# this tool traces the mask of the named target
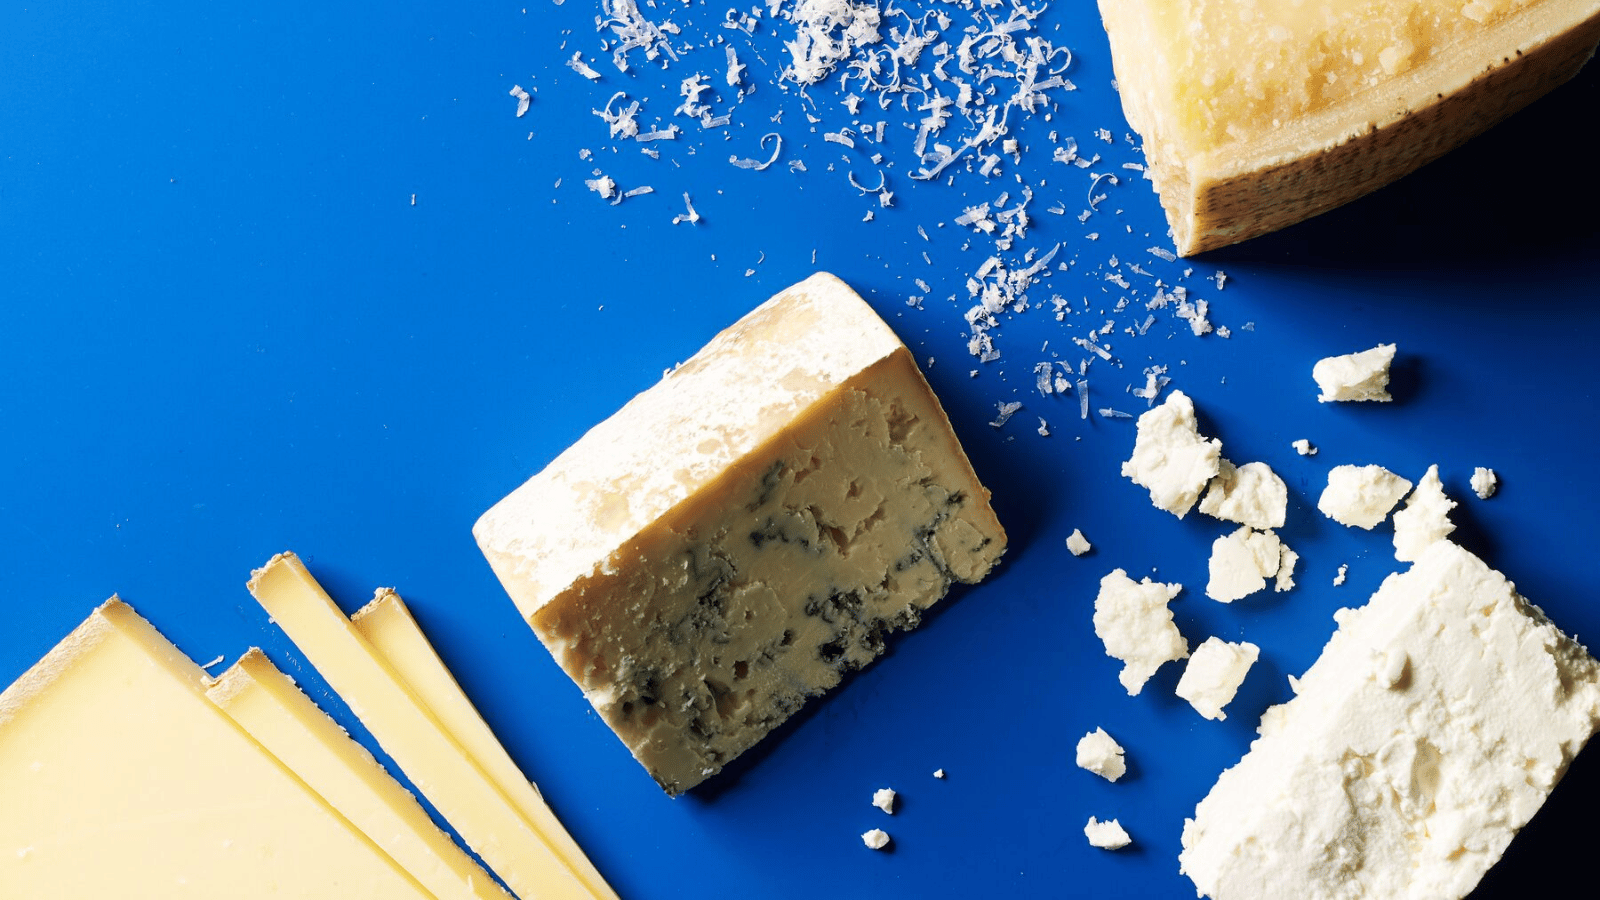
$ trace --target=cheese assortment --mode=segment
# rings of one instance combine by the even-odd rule
[[[1100,0],[1124,112],[1144,141],[1150,176],[1161,198],[1179,255],[1191,255],[1282,228],[1355,199],[1430,162],[1575,75],[1600,42],[1600,0],[1319,0],[1201,0],[1179,4],[1160,0]]]
[[[518,608],[565,672],[663,789],[677,795],[715,773],[817,695],[883,652],[886,632],[911,626],[956,583],[976,583],[996,564],[1007,539],[943,411],[904,345],[864,301],[835,277],[820,273],[766,301],[589,433],[482,516],[473,530],[480,547]]]

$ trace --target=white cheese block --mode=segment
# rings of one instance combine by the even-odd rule
[[[1234,697],[1248,672],[1259,656],[1259,646],[1249,642],[1228,642],[1211,636],[1195,650],[1186,665],[1175,692],[1205,718],[1213,720],[1225,720],[1223,709]]]
[[[1459,898],[1468,894],[1542,803],[1600,721],[1600,665],[1523,598],[1504,577],[1452,542],[1432,544],[1409,571],[1389,576],[1365,607],[1335,614],[1340,626],[1311,668],[1295,684],[1297,696],[1263,715],[1259,736],[1241,762],[1223,773],[1183,830],[1180,865],[1202,895],[1214,898]]]
[[[1498,478],[1496,473],[1491,469],[1483,467],[1475,467],[1470,483],[1471,488],[1480,499],[1488,499],[1496,493],[1498,486]]]
[[[1090,845],[1101,849],[1116,850],[1131,845],[1131,837],[1116,819],[1101,822],[1091,816],[1084,829],[1085,835]]]
[[[1214,541],[1208,564],[1209,577],[1205,595],[1220,602],[1228,603],[1265,589],[1269,578],[1275,578],[1275,591],[1283,591],[1293,586],[1293,579],[1286,573],[1291,572],[1298,555],[1288,549],[1273,531],[1256,532],[1246,525]]]
[[[1175,623],[1168,603],[1181,591],[1181,585],[1152,582],[1147,576],[1139,582],[1132,581],[1120,567],[1103,577],[1095,602],[1093,623],[1096,634],[1103,642],[1108,655],[1125,663],[1118,678],[1131,697],[1140,693],[1144,684],[1164,662],[1188,657],[1188,645]]]
[[[1218,475],[1211,481],[1199,506],[1201,512],[1219,519],[1245,524],[1257,530],[1280,528],[1284,525],[1287,507],[1287,486],[1264,462],[1253,462],[1237,467],[1225,459],[1220,459]]]
[[[1390,376],[1390,369],[1396,350],[1395,344],[1381,344],[1366,351],[1321,359],[1313,367],[1312,375],[1320,390],[1318,402],[1353,401],[1368,401],[1387,402],[1393,400],[1387,389]]]
[[[1384,520],[1390,511],[1411,489],[1411,482],[1377,465],[1340,465],[1330,471],[1327,484],[1318,500],[1318,510],[1343,525],[1370,530]]]
[[[1066,538],[1066,545],[1069,551],[1075,556],[1082,556],[1089,552],[1093,547],[1079,529],[1074,529],[1073,533]]]
[[[715,773],[814,697],[882,653],[886,632],[911,627],[954,583],[981,580],[1005,550],[1004,533],[943,412],[904,345],[862,299],[831,275],[820,274],[777,295],[712,340],[695,356],[594,429],[483,516],[473,530],[485,556],[536,634],[637,759],[669,794],[678,794]]]
[[[1403,562],[1414,562],[1433,542],[1443,539],[1456,528],[1447,515],[1457,504],[1445,495],[1438,474],[1437,465],[1431,465],[1406,500],[1406,507],[1395,512],[1393,518],[1396,559]]]
[[[897,793],[891,788],[881,788],[874,792],[872,800],[873,805],[887,814],[893,815]]]
[[[1076,762],[1077,766],[1100,776],[1111,782],[1115,782],[1126,773],[1125,749],[1100,727],[1093,731],[1088,733],[1081,738],[1076,746]]]
[[[1181,391],[1173,390],[1162,404],[1141,414],[1137,421],[1135,445],[1130,459],[1122,463],[1121,474],[1148,490],[1153,504],[1181,518],[1195,505],[1201,492],[1220,470],[1220,440],[1205,440],[1198,432],[1193,401]]]
[[[889,835],[881,829],[874,828],[864,832],[861,836],[863,843],[867,848],[875,850],[883,850],[891,843],[891,839]]]

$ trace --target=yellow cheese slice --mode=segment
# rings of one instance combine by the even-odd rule
[[[305,898],[398,900],[433,896],[205,698],[205,673],[123,602],[113,597],[0,696],[0,898],[151,898]]]
[[[265,748],[426,887],[439,900],[508,900],[506,892],[443,832],[418,803],[382,766],[309,698],[258,649],[251,649],[209,688],[206,695]]]
[[[371,647],[292,553],[279,554],[252,575],[248,589],[364,723],[380,745],[479,856],[522,900],[593,896],[567,868],[544,836],[522,819],[517,810],[433,715],[408,688],[387,661]]]
[[[512,759],[459,686],[410,613],[401,597],[391,589],[379,589],[371,602],[351,617],[353,624],[475,762],[517,808],[527,822],[544,834],[563,861],[596,897],[615,898],[615,894]]]
[[[1179,253],[1186,255],[1248,239],[1339,206],[1417,169],[1486,129],[1574,75],[1600,44],[1600,0],[1098,0],[1109,39],[1121,98],[1129,123],[1143,136],[1152,180],[1161,196]]]

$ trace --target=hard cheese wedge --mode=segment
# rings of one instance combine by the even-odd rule
[[[1105,0],[1098,4],[1109,36],[1121,99],[1129,122],[1143,136],[1151,179],[1161,196],[1179,253],[1187,255],[1241,241],[1289,225],[1348,202],[1420,167],[1509,115],[1575,74],[1600,42],[1600,0]]]
[[[206,699],[204,673],[128,606],[112,598],[0,696],[0,896],[8,898],[278,898],[428,898],[433,896]]]
[[[255,597],[358,716],[386,752],[478,855],[523,900],[593,896],[567,867],[543,834],[525,819],[388,664],[359,633],[293,554],[280,554],[254,574],[248,586]]]
[[[1267,711],[1248,755],[1221,776],[1183,831],[1180,865],[1204,896],[1216,898],[1458,898],[1468,894],[1540,806],[1600,722],[1600,665],[1577,643],[1560,632],[1501,575],[1455,544],[1439,540],[1407,572],[1389,577],[1365,607],[1336,614],[1340,627],[1296,687],[1297,697]]]
[[[565,829],[474,708],[415,621],[400,596],[391,589],[379,589],[371,602],[351,617],[352,623],[478,766],[490,778],[529,823],[546,836],[552,848],[595,897],[615,898],[612,890]]]
[[[881,654],[885,631],[909,627],[956,582],[976,582],[1004,552],[1005,536],[943,412],[904,345],[856,294],[831,275],[819,274],[762,304],[588,434],[480,518],[473,532],[492,567],[545,646],[662,788],[675,795],[712,775],[850,670]]]
[[[378,764],[369,752],[355,741],[257,649],[251,649],[207,690],[207,696],[273,755],[405,869],[440,900],[507,900],[508,895],[433,822],[416,800]]]

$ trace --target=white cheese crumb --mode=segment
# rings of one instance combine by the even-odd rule
[[[531,104],[531,95],[519,85],[514,84],[510,90],[509,95],[517,99],[516,117],[521,118],[528,112]]]
[[[1338,568],[1337,572],[1333,580],[1333,585],[1338,586],[1342,585],[1346,579],[1348,568],[1348,564],[1341,564]]]
[[[1190,703],[1203,717],[1213,720],[1225,720],[1224,706],[1231,702],[1251,667],[1259,657],[1259,647],[1249,642],[1230,643],[1211,636],[1194,651],[1176,688],[1176,694]]]
[[[1284,555],[1281,540],[1270,530],[1257,532],[1246,525],[1214,541],[1208,567],[1210,573],[1205,595],[1220,602],[1228,603],[1265,589],[1268,578],[1274,578],[1280,570]]]
[[[1110,850],[1116,850],[1128,846],[1132,839],[1115,818],[1101,823],[1096,818],[1091,816],[1084,830],[1087,841],[1094,847]]]
[[[1198,500],[1199,494],[1219,472],[1221,443],[1217,440],[1206,440],[1199,435],[1192,401],[1181,391],[1173,390],[1163,404],[1140,415],[1137,422],[1135,446],[1131,457],[1121,466],[1121,474],[1149,490],[1152,504],[1182,519]]]
[[[1412,488],[1411,482],[1377,465],[1358,466],[1341,464],[1330,471],[1327,484],[1318,501],[1318,510],[1343,525],[1370,530],[1383,521],[1390,511]]]
[[[1395,344],[1381,344],[1373,348],[1357,353],[1325,358],[1314,364],[1312,375],[1320,389],[1319,402],[1342,401],[1377,401],[1386,402],[1392,399],[1387,390],[1390,374],[1390,368],[1396,349]]]
[[[1317,454],[1317,448],[1312,445],[1307,439],[1297,439],[1290,444],[1300,456],[1313,456]]]
[[[1218,475],[1212,480],[1199,506],[1200,512],[1220,519],[1244,524],[1260,530],[1283,527],[1285,521],[1287,505],[1287,489],[1285,483],[1263,462],[1252,462],[1236,468],[1227,459],[1220,459]]]
[[[897,794],[893,789],[887,788],[881,788],[874,792],[872,800],[873,805],[888,814],[893,814]]]
[[[944,769],[941,768],[934,771],[933,777],[941,780],[946,778],[946,773]]]
[[[1481,467],[1475,467],[1470,483],[1471,488],[1480,499],[1488,499],[1496,493],[1498,486],[1498,476],[1492,469]]]
[[[1112,782],[1116,781],[1126,772],[1125,749],[1098,726],[1094,731],[1085,734],[1076,745],[1076,763],[1078,767],[1094,773]]]
[[[1443,539],[1455,529],[1455,525],[1449,521],[1448,512],[1458,504],[1446,496],[1439,478],[1437,465],[1431,465],[1407,500],[1405,507],[1393,515],[1395,556],[1399,562],[1413,562],[1420,558],[1424,550],[1433,543]]]
[[[1130,696],[1138,695],[1145,683],[1164,662],[1188,657],[1188,645],[1175,624],[1168,603],[1181,591],[1181,585],[1152,582],[1147,576],[1140,582],[1133,582],[1120,567],[1103,578],[1096,598],[1093,622],[1096,635],[1104,642],[1107,655],[1122,661],[1124,665],[1118,677]]]
[[[1092,549],[1092,545],[1084,536],[1080,530],[1075,528],[1072,534],[1067,537],[1065,542],[1068,550],[1075,556],[1081,556],[1087,553]]]
[[[888,846],[891,840],[890,836],[881,829],[875,828],[861,834],[861,838],[865,846],[874,850],[883,850]]]
[[[1281,548],[1281,554],[1279,566],[1274,585],[1274,592],[1283,592],[1292,589],[1295,585],[1293,577],[1293,571],[1299,559],[1299,555],[1284,544]]]

